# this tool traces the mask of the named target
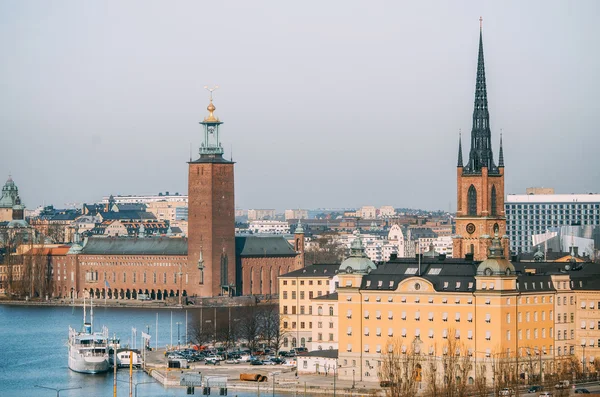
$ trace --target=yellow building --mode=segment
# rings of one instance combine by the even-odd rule
[[[283,349],[290,349],[296,347],[305,347],[312,350],[313,333],[318,336],[319,329],[322,329],[323,338],[329,339],[330,330],[337,330],[337,301],[325,298],[336,290],[334,284],[336,277],[336,272],[339,266],[334,264],[316,264],[279,276],[279,306],[280,320],[284,334]],[[327,328],[320,328],[319,325],[325,327],[325,323]],[[337,331],[334,336],[337,338]]]

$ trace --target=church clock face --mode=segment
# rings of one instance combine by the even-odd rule
[[[470,223],[466,225],[466,230],[469,234],[473,234],[475,232],[476,228],[474,224],[472,223]]]

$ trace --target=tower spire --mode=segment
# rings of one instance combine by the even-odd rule
[[[471,137],[471,146],[469,154],[469,161],[466,170],[469,173],[480,173],[482,167],[488,167],[488,173],[494,174],[498,172],[497,168],[494,162],[493,157],[491,141],[491,134],[489,122],[489,117],[485,71],[482,30],[482,19],[480,16],[480,30],[476,84],[474,103],[473,119]]]
[[[462,147],[461,131],[459,129],[459,139],[458,156],[458,160],[457,167],[463,167]]]
[[[203,125],[204,132],[203,137],[203,141],[200,148],[200,158],[204,161],[211,159],[211,161],[216,159],[221,160],[224,152],[220,140],[220,125],[223,123],[213,114],[216,109],[213,103],[213,92],[220,87],[217,86],[210,88],[207,86],[203,87],[210,92],[210,102],[207,108],[209,113],[200,124]]]
[[[502,137],[502,133],[501,131],[500,138],[499,157],[499,161],[498,166],[500,167],[504,167],[504,161],[503,148]]]

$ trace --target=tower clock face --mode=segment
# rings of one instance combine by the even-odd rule
[[[476,228],[474,224],[472,223],[470,223],[466,225],[466,230],[469,234],[473,234],[475,232]]]

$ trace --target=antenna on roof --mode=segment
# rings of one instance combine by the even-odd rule
[[[192,144],[190,141],[190,162],[192,161]]]

